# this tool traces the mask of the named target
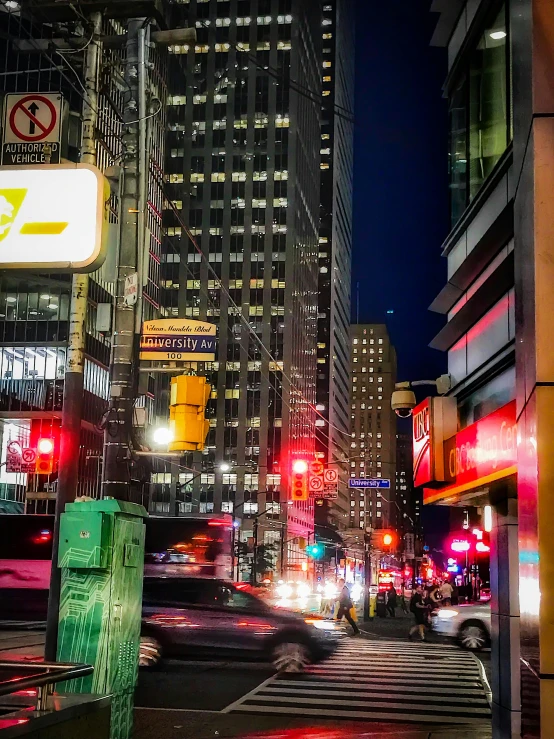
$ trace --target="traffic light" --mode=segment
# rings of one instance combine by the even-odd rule
[[[302,459],[295,459],[292,465],[291,486],[291,501],[301,501],[308,500],[308,471],[309,467],[307,462]]]
[[[186,375],[180,375],[171,379],[170,420],[169,426],[172,438],[168,446],[170,451],[199,451],[203,449],[205,441],[209,428],[209,423],[205,418],[205,407],[211,392],[211,387],[206,381],[205,377]]]
[[[317,559],[323,555],[324,549],[323,545],[316,543],[313,544],[306,547],[306,554],[314,559]]]
[[[49,475],[52,474],[54,467],[54,456],[55,446],[54,439],[50,437],[41,437],[37,443],[37,454],[35,468],[37,474]]]
[[[394,531],[385,529],[377,529],[372,531],[371,542],[373,548],[385,552],[393,552],[396,548],[397,540],[397,536]]]

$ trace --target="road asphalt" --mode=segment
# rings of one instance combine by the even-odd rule
[[[485,664],[484,675],[490,664],[490,655],[481,652],[479,661],[432,633],[425,645],[410,642],[407,636],[411,622],[411,616],[399,612],[397,618],[376,619],[361,625],[362,638],[347,638],[344,656],[313,667],[313,674],[292,678],[293,682],[280,681],[267,664],[255,662],[199,661],[169,661],[160,670],[141,672],[136,693],[134,739],[209,739],[228,737],[247,739],[426,739],[491,739],[491,730],[478,671],[472,665]],[[40,659],[43,646],[43,632],[39,630],[0,630],[0,659]],[[436,686],[429,706],[418,705],[427,682]],[[452,702],[452,716],[448,717],[449,695],[461,696],[464,692],[469,696],[464,707]],[[464,725],[471,715],[471,705],[479,705],[473,725]],[[367,711],[374,711],[375,720],[367,720]],[[429,723],[437,708],[440,716]],[[453,690],[444,689],[450,679]],[[442,723],[440,709],[448,720]],[[465,713],[456,718],[456,711]],[[411,680],[411,670],[417,679]],[[457,697],[459,703],[467,699]]]

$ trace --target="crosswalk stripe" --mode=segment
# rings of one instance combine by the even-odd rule
[[[462,697],[449,695],[445,697],[444,695],[430,697],[426,691],[420,691],[415,695],[410,695],[408,699],[412,700],[420,698],[427,703],[431,702],[436,703],[450,702],[488,706],[488,705],[484,696],[466,696]],[[352,697],[352,690],[345,691],[322,689],[307,689],[303,688],[302,695],[310,696],[321,696]],[[356,698],[365,698],[369,699],[384,698],[388,697],[387,691],[376,690],[374,691],[364,692],[356,691]],[[266,687],[263,694],[273,693],[281,695],[286,693],[290,695],[295,699],[296,691],[290,689],[277,686],[278,687]]]
[[[321,700],[318,698],[302,697],[298,695],[288,697],[272,695],[267,695],[264,691],[264,694],[258,694],[251,696],[250,700],[255,701],[259,700],[272,703],[294,703],[295,705],[302,704],[320,704]],[[371,708],[381,709],[384,704],[381,702],[363,701],[338,699],[333,701],[333,705],[342,706],[360,707],[367,710]],[[421,703],[410,703],[387,701],[387,708],[403,709],[413,711],[422,710]],[[457,706],[449,705],[444,707],[432,706],[435,713],[442,710],[446,711],[450,714],[455,713],[466,713],[468,708],[464,706]],[[470,707],[472,714],[480,714],[488,717],[490,713],[488,706],[485,708]]]
[[[365,691],[373,685],[379,686],[379,690],[384,692],[417,693],[427,697],[429,695],[427,683],[422,687],[418,687],[407,684],[384,683],[381,679],[375,679],[367,678],[362,681],[356,679],[356,684],[352,684],[352,680],[344,678],[344,682],[333,682],[317,680],[306,680],[302,681],[288,680],[279,681],[279,684],[284,683],[288,686],[295,687],[303,687],[308,689],[323,688],[340,689],[345,687],[344,683],[348,682],[348,689],[352,692],[361,691]],[[457,691],[457,695],[475,695],[482,696],[485,701],[482,688],[480,687],[463,687],[463,689]],[[452,695],[452,690],[448,687],[433,687],[433,694],[441,694]]]
[[[434,713],[422,714],[416,717],[414,714],[404,715],[397,712],[392,713],[387,711],[370,711],[334,710],[322,708],[296,707],[264,706],[262,711],[257,705],[243,705],[233,711],[252,713],[266,713],[292,715],[327,717],[336,719],[341,718],[354,720],[399,722],[404,723],[449,723],[448,716],[438,715]],[[477,718],[469,714],[462,719],[458,716],[452,718],[452,723],[461,724],[485,724],[482,717]],[[380,705],[384,708],[388,707],[384,704]]]
[[[490,718],[490,708],[483,689],[479,667],[473,656],[453,647],[437,649],[437,645],[403,644],[363,640],[341,644],[333,656],[318,664],[310,665],[303,674],[279,674],[270,678],[224,710],[233,713],[299,715],[341,719],[411,723],[428,723],[485,724]]]

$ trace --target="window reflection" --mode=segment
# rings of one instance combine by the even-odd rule
[[[505,3],[497,16],[490,21],[474,49],[470,52],[468,60],[451,91],[449,102],[450,127],[449,162],[452,225],[456,224],[493,170],[511,140],[511,84],[509,70],[509,38]]]

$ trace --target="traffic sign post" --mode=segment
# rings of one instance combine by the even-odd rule
[[[4,105],[2,150],[2,166],[12,166],[38,164],[58,164],[60,160],[61,117],[63,102],[62,94],[52,93],[27,93],[23,94],[6,94]]]
[[[382,478],[350,478],[349,483],[349,488],[353,489],[367,488],[386,489],[390,489],[391,485],[390,479]]]

